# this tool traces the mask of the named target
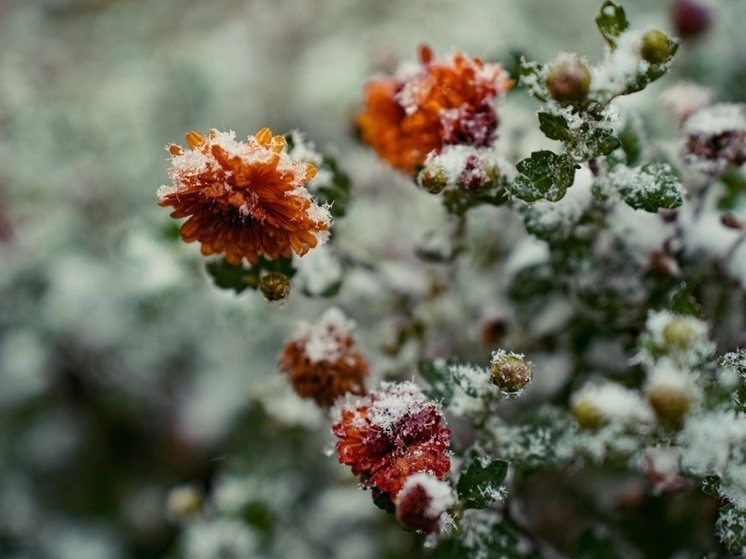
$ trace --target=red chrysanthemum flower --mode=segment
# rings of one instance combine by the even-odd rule
[[[337,409],[338,417],[331,430],[339,439],[336,448],[340,463],[351,466],[353,474],[360,475],[364,486],[386,495],[393,500],[401,489],[409,476],[416,473],[427,473],[438,479],[444,479],[450,468],[450,458],[448,452],[450,433],[436,404],[426,398],[419,387],[412,382],[382,383],[380,390],[372,392],[369,396],[356,402],[348,402]]]
[[[326,407],[331,406],[337,398],[346,394],[365,395],[365,378],[368,374],[368,366],[364,357],[356,350],[352,332],[354,325],[338,308],[332,308],[326,311],[318,323],[313,325],[303,325],[294,339],[285,345],[279,359],[279,368],[289,375],[292,386],[301,397],[313,399],[318,405]]]
[[[396,169],[411,175],[425,160],[428,154],[434,151],[438,154],[445,145],[461,144],[482,147],[491,145],[495,141],[498,122],[495,106],[496,98],[513,84],[499,64],[483,63],[479,58],[470,59],[458,51],[441,61],[434,61],[432,50],[424,45],[420,50],[420,68],[416,74],[373,81],[365,87],[365,107],[356,120],[362,140],[373,148],[379,156]]]
[[[269,128],[264,128],[248,138],[247,143],[236,141],[234,132],[211,131],[208,137],[193,131],[186,135],[190,150],[171,144],[172,163],[169,173],[174,184],[158,189],[159,205],[173,207],[172,218],[188,217],[179,231],[185,242],[199,241],[203,255],[224,254],[229,263],[236,265],[244,258],[256,265],[261,254],[271,259],[281,257],[290,258],[293,252],[301,256],[325,239],[331,220],[328,210],[315,203],[304,185],[316,175],[316,169],[312,164],[292,159],[285,151],[285,139],[281,136],[273,136]]]

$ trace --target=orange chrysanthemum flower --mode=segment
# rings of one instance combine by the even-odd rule
[[[203,255],[224,254],[229,263],[236,265],[244,258],[255,265],[261,255],[274,259],[280,257],[290,258],[293,252],[301,256],[325,239],[331,219],[328,209],[316,204],[304,185],[316,175],[315,165],[292,159],[285,151],[285,139],[281,136],[273,136],[269,128],[264,128],[248,138],[247,143],[236,141],[234,132],[211,131],[208,138],[192,130],[185,137],[191,149],[185,150],[180,146],[171,145],[172,163],[169,173],[174,184],[158,189],[159,205],[173,207],[172,218],[188,217],[179,231],[185,242],[199,241]]]
[[[498,122],[495,106],[498,96],[509,89],[513,83],[499,64],[483,63],[479,58],[470,59],[458,51],[441,61],[434,61],[431,49],[423,45],[420,49],[420,69],[416,74],[373,81],[365,87],[365,107],[356,120],[362,140],[373,148],[379,156],[396,169],[410,175],[423,163],[430,152],[439,153],[445,145],[463,144],[479,147],[490,146],[495,141]]]
[[[325,312],[320,321],[314,325],[303,325],[295,338],[285,345],[279,359],[279,368],[289,375],[292,386],[301,397],[313,399],[319,406],[330,407],[337,398],[346,394],[365,395],[365,379],[368,374],[368,366],[366,360],[356,349],[351,333],[353,325],[338,308],[331,308]]]
[[[331,429],[339,440],[336,446],[339,462],[351,466],[353,474],[360,475],[363,484],[380,494],[384,494],[393,500],[401,489],[408,477],[416,473],[427,473],[438,479],[442,480],[450,470],[450,458],[448,452],[451,432],[445,425],[437,404],[427,399],[418,386],[411,382],[383,383],[381,389],[358,401],[345,403],[337,409],[338,418]]]

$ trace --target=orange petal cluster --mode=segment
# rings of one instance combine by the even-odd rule
[[[513,83],[499,64],[483,63],[479,58],[468,58],[458,51],[441,61],[434,60],[430,47],[422,46],[420,50],[420,68],[414,75],[386,78],[369,82],[365,88],[365,106],[356,119],[362,140],[373,148],[383,160],[393,167],[409,175],[413,174],[431,152],[439,153],[445,145],[461,144],[482,147],[491,145],[496,138],[498,119],[495,107],[498,96],[509,89]]]
[[[380,390],[372,392],[369,396],[356,402],[343,405],[337,410],[338,418],[331,429],[339,440],[336,446],[339,462],[351,466],[353,474],[360,475],[363,483],[377,493],[387,495],[392,501],[400,491],[408,477],[416,473],[427,473],[442,480],[450,470],[450,458],[448,452],[450,433],[436,404],[425,397],[420,388],[411,382],[382,383]]]
[[[331,217],[327,209],[316,204],[305,186],[317,173],[314,165],[291,158],[285,151],[286,144],[283,136],[273,136],[269,128],[263,128],[245,142],[236,141],[234,132],[211,131],[207,137],[193,130],[185,136],[190,149],[175,145],[168,147],[173,159],[169,171],[173,184],[161,186],[158,191],[159,205],[173,207],[172,218],[188,217],[181,227],[180,234],[185,242],[199,241],[203,255],[223,254],[229,263],[238,265],[244,258],[255,265],[261,255],[273,259],[280,257],[290,258],[293,252],[301,256],[324,240],[330,225]]]
[[[318,323],[313,325],[303,326],[296,337],[284,346],[279,359],[279,369],[288,374],[295,392],[302,397],[312,399],[320,406],[327,407],[331,406],[337,398],[346,394],[365,395],[365,379],[368,374],[368,366],[364,357],[356,350],[354,340],[351,334],[352,324],[337,308],[328,309]]]

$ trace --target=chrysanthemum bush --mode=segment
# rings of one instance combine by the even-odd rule
[[[324,314],[307,317],[278,352],[278,368],[301,399],[313,401],[322,413],[321,430],[328,430],[328,458],[350,468],[327,483],[356,482],[380,510],[423,539],[424,550],[400,552],[431,557],[711,557],[746,553],[746,350],[738,349],[746,340],[746,220],[742,166],[746,160],[746,106],[720,99],[705,85],[670,83],[659,104],[668,110],[673,138],[647,138],[645,123],[632,111],[620,112],[619,102],[666,78],[682,45],[673,32],[631,25],[622,6],[606,0],[594,17],[603,49],[595,60],[567,52],[541,63],[518,55],[502,63],[475,58],[457,50],[443,55],[427,46],[389,75],[374,78],[365,86],[354,122],[360,141],[424,197],[439,197],[444,218],[436,242],[424,243],[398,272],[397,252],[367,255],[345,241],[346,210],[355,200],[355,186],[338,162],[322,154],[298,131],[275,137],[266,128],[240,142],[233,132],[187,133],[188,149],[170,146],[172,183],[159,189],[160,205],[173,207],[185,242],[199,241],[203,255],[223,255],[206,263],[215,286],[240,293],[251,287],[273,302],[306,296],[328,300]],[[185,525],[184,554],[194,557],[195,522],[224,522],[223,531],[267,528],[278,539],[291,529],[271,513],[250,508],[230,521],[209,505],[218,497],[179,487],[172,492],[171,513]],[[501,112],[505,97],[523,92],[536,101],[536,148],[502,138]],[[684,40],[695,40],[710,27],[708,5],[677,1],[672,7],[673,24]],[[366,284],[386,292],[393,329],[386,337],[372,323]],[[395,224],[383,221],[367,233],[374,237]],[[261,542],[234,545],[261,553]],[[304,263],[318,252],[324,257],[312,267]],[[276,507],[271,493],[263,507]]]

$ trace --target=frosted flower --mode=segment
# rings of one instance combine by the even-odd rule
[[[453,394],[447,406],[447,410],[457,416],[464,417],[478,418],[490,410],[493,403],[499,399],[500,390],[492,381],[489,371],[483,368],[465,364],[458,364],[450,367],[449,372],[452,378],[453,386]]]
[[[193,131],[186,135],[190,150],[171,144],[172,163],[169,171],[173,184],[161,186],[158,191],[159,205],[173,207],[172,218],[188,217],[179,230],[185,242],[199,241],[203,255],[224,254],[229,263],[237,265],[245,258],[254,265],[262,254],[271,260],[280,257],[291,258],[293,252],[301,256],[325,240],[331,219],[328,209],[315,203],[305,186],[317,173],[313,164],[293,159],[285,151],[285,139],[281,136],[274,136],[267,127],[248,137],[247,143],[236,141],[234,132],[211,131],[207,137]]]
[[[722,103],[703,108],[695,112],[685,123],[684,130],[686,137],[686,143],[684,149],[684,162],[691,167],[709,175],[720,175],[731,165],[740,166],[746,162],[746,104]]]
[[[363,356],[356,350],[352,332],[354,328],[354,322],[346,318],[340,310],[334,307],[327,310],[317,324],[309,325],[301,325],[295,337],[284,346],[279,359],[279,368],[289,375],[293,388],[301,397],[314,399],[319,406],[331,406],[338,397],[348,393],[361,395],[365,393],[364,379],[368,374],[368,366]]]
[[[460,52],[455,52],[442,60],[434,60],[430,47],[422,46],[419,55],[420,63],[415,72],[372,81],[365,87],[365,106],[357,119],[362,140],[373,148],[384,161],[404,173],[411,175],[432,151],[438,153],[447,145],[463,144],[478,147],[489,146],[495,141],[498,122],[495,103],[499,95],[509,89],[512,83],[500,65],[482,62],[479,58],[470,59]]]
[[[427,533],[439,533],[443,526],[444,517],[448,508],[455,504],[455,498],[449,484],[425,473],[417,473],[408,477],[396,499],[396,516],[401,524],[411,529]]]
[[[653,494],[659,494],[662,492],[675,491],[679,490],[687,486],[688,482],[685,478],[681,476],[679,464],[681,452],[679,448],[650,448],[645,451],[641,466],[643,472],[651,483]]]
[[[336,446],[339,462],[351,466],[353,474],[360,475],[363,485],[394,499],[410,475],[420,472],[427,473],[442,480],[450,470],[450,458],[448,452],[451,431],[445,427],[442,415],[436,404],[428,399],[414,382],[385,383],[377,391],[373,391],[365,398],[355,401],[349,400],[341,404],[335,411],[336,418],[332,430],[339,440]]]

